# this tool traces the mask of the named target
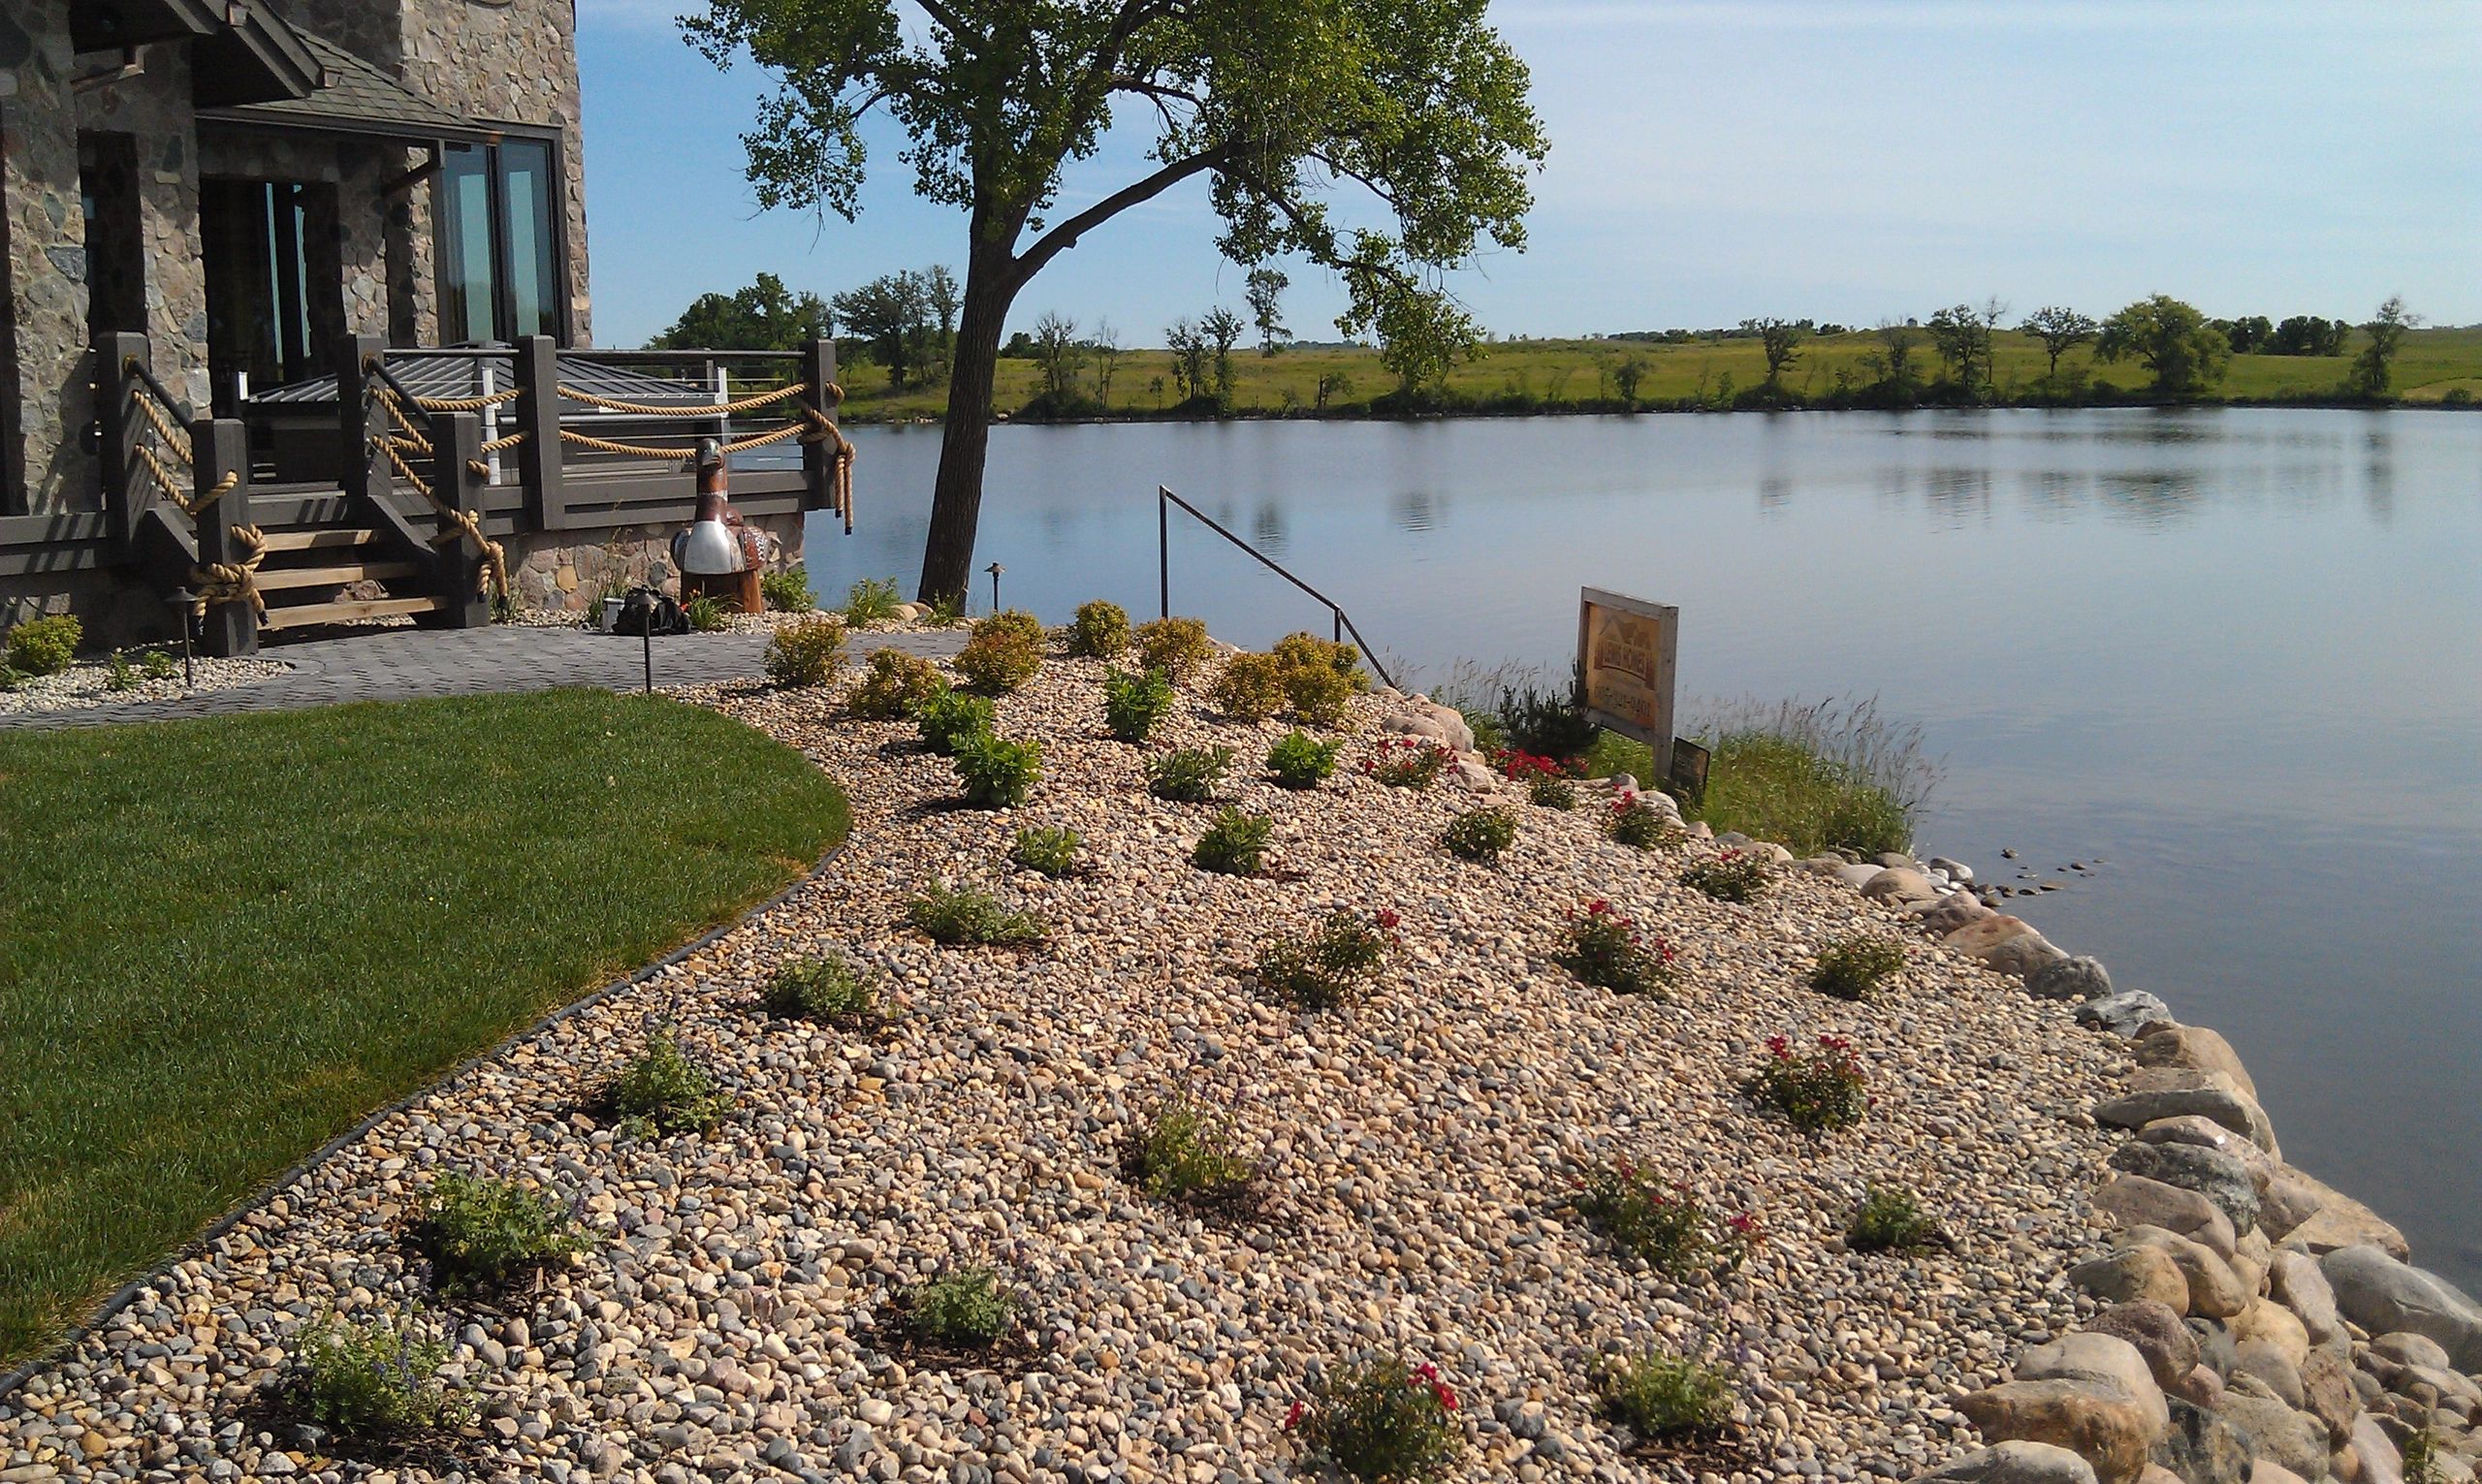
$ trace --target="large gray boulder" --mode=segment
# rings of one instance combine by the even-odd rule
[[[2125,1228],[2156,1227],[2201,1243],[2228,1262],[2237,1250],[2238,1235],[2223,1213],[2202,1194],[2141,1176],[2118,1174],[2097,1188],[2091,1201],[2095,1209],[2114,1217]]]
[[[2223,1211],[2238,1234],[2245,1235],[2257,1225],[2260,1203],[2249,1168],[2239,1159],[2220,1151],[2192,1144],[2133,1142],[2116,1149],[2108,1161],[2115,1168],[2196,1192]]]
[[[2320,1269],[2333,1290],[2337,1307],[2344,1317],[2373,1336],[2402,1330],[2436,1341],[2458,1371],[2482,1373],[2482,1310],[2470,1298],[2438,1276],[2405,1264],[2374,1246],[2356,1246],[2330,1251],[2320,1261]]]
[[[2254,1099],[2258,1095],[2253,1082],[2234,1048],[2220,1033],[2207,1027],[2169,1024],[2142,1035],[2134,1051],[2140,1066],[2165,1066],[2222,1072],[2231,1077],[2242,1092]]]
[[[2296,1251],[2280,1250],[2274,1253],[2270,1267],[2270,1295],[2284,1306],[2300,1320],[2313,1346],[2334,1350],[2349,1349],[2349,1335],[2344,1328],[2332,1288],[2315,1259]]]
[[[2045,1443],[2026,1440],[2009,1440],[1969,1453],[1913,1480],[1911,1484],[1940,1481],[1944,1484],[2097,1484],[2094,1468],[2074,1451]]]
[[[2327,1428],[2314,1417],[2293,1410],[2278,1399],[2246,1394],[2237,1390],[2226,1393],[2220,1409],[2224,1418],[2248,1439],[2252,1456],[2263,1462],[2272,1462],[2308,1481],[2321,1480],[2330,1473],[2330,1452]]]
[[[2117,993],[2101,999],[2091,1000],[2080,1005],[2073,1015],[2077,1023],[2086,1027],[2124,1037],[2133,1036],[2144,1025],[2170,1018],[2169,1008],[2161,998],[2148,992],[2136,991]]]
[[[2100,961],[2087,955],[2062,958],[2044,964],[2027,977],[2025,988],[2035,997],[2084,1002],[2103,999],[2113,995],[2113,985],[2107,969]]]
[[[2250,1457],[2247,1440],[2216,1412],[2176,1399],[2170,1404],[2171,1427],[2151,1451],[2151,1462],[2171,1471],[2186,1484],[2243,1484],[2249,1477]]]
[[[1939,889],[1920,870],[1897,867],[1883,868],[1862,882],[1860,891],[1864,900],[1883,901],[1901,906],[1933,901],[1940,896]]]
[[[2241,1133],[2271,1153],[2279,1153],[2272,1124],[2263,1111],[2227,1074],[2184,1068],[2156,1067],[2140,1069],[2129,1077],[2127,1091],[2095,1107],[2094,1117],[2106,1125],[2137,1129],[2156,1121],[2191,1115],[2201,1116]]]
[[[2113,1305],[2087,1323],[2090,1332],[2112,1335],[2128,1342],[2142,1355],[2158,1386],[2173,1392],[2181,1386],[2200,1361],[2199,1342],[2182,1321],[2179,1310],[2159,1301],[2140,1300]]]
[[[2304,1200],[2315,1200],[2314,1213],[2288,1231],[2284,1241],[2319,1256],[2350,1246],[2373,1246],[2401,1261],[2409,1261],[2411,1248],[2400,1230],[2364,1205],[2296,1167],[2285,1165],[2280,1172],[2283,1179],[2297,1186]]]

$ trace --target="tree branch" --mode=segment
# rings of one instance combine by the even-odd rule
[[[1230,150],[1219,147],[1174,161],[1058,224],[1015,259],[1015,283],[1022,285],[1053,258],[1074,245],[1082,235],[1130,207],[1152,199],[1181,181],[1224,166],[1230,158]]]

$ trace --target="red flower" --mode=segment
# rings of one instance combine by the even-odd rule
[[[1773,1057],[1779,1059],[1790,1058],[1788,1038],[1779,1034],[1768,1038],[1766,1043],[1766,1048]]]
[[[1592,914],[1600,915],[1609,913],[1612,909],[1607,900],[1598,899],[1589,904],[1588,911]]]
[[[1291,1404],[1285,1418],[1284,1430],[1290,1431],[1298,1427],[1306,1413],[1306,1405],[1302,1402],[1297,1400]]]
[[[1392,908],[1382,908],[1376,916],[1376,924],[1381,930],[1393,931],[1399,925],[1400,917]]]
[[[1456,1397],[1452,1390],[1444,1382],[1434,1382],[1432,1388],[1435,1396],[1444,1410],[1453,1413],[1459,1408]]]
[[[1755,1240],[1759,1232],[1759,1225],[1754,1214],[1741,1214],[1731,1217],[1727,1223],[1730,1230],[1736,1236],[1745,1240]]]

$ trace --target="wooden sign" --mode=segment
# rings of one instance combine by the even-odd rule
[[[1669,791],[1674,798],[1694,805],[1703,803],[1711,756],[1707,747],[1684,739],[1674,739],[1671,759],[1668,774]]]
[[[1592,721],[1648,745],[1655,755],[1648,786],[1670,777],[1672,764],[1678,609],[1592,588],[1582,588],[1577,666],[1580,698]]]

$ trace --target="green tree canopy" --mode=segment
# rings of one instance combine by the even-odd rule
[[[2393,361],[2407,332],[2421,323],[2419,317],[2408,312],[2401,296],[2392,296],[2381,304],[2374,319],[2363,326],[2370,339],[2356,358],[2346,380],[2347,390],[2358,395],[2375,399],[2385,397],[2391,389]]]
[[[731,294],[710,293],[695,299],[672,326],[649,342],[651,349],[794,350],[807,341],[831,335],[834,322],[829,305],[811,292],[795,294],[774,273],[760,272],[751,285]]]
[[[2153,373],[2155,394],[2170,398],[2185,397],[2208,388],[2219,377],[2230,354],[2227,336],[2213,329],[2196,307],[2159,293],[2126,306],[2104,322],[2096,343],[2096,357],[2107,362],[2132,357]]]
[[[2094,339],[2101,328],[2092,318],[2068,307],[2052,305],[2039,308],[2024,321],[2021,329],[2040,339],[2048,358],[2048,377],[2056,379],[2060,358],[2070,349]]]

